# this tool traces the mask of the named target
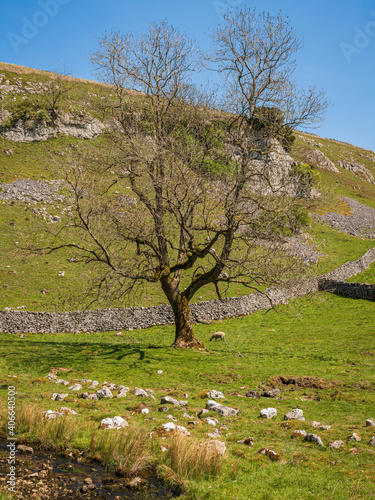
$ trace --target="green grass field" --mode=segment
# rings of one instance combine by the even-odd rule
[[[226,443],[227,451],[221,471],[217,477],[184,477],[186,492],[183,498],[252,499],[366,499],[375,497],[375,482],[374,448],[368,444],[375,428],[365,426],[365,419],[375,418],[375,347],[373,333],[374,304],[370,302],[341,298],[324,292],[295,301],[276,310],[214,324],[195,326],[196,336],[205,342],[210,351],[179,350],[168,347],[173,337],[173,327],[155,327],[142,331],[126,332],[118,338],[113,332],[89,334],[28,335],[24,338],[5,334],[0,335],[0,370],[4,374],[1,384],[2,402],[6,400],[6,385],[16,385],[18,393],[17,410],[31,405],[36,410],[58,409],[62,404],[77,411],[75,433],[55,439],[55,445],[62,447],[89,449],[90,431],[98,427],[102,418],[118,415],[127,419],[130,425],[127,434],[140,427],[151,431],[167,421],[166,415],[157,411],[160,397],[168,394],[181,399],[188,393],[188,414],[192,416],[206,405],[200,394],[210,389],[221,390],[225,396],[225,404],[241,409],[238,417],[223,417],[218,420],[229,427],[219,439]],[[135,387],[151,388],[157,401],[147,400],[151,412],[146,416],[132,413],[141,401],[132,394],[123,399],[84,401],[75,393],[49,381],[45,377],[52,367],[72,370],[58,375],[67,380],[87,378]],[[282,389],[282,399],[252,399],[243,397],[248,390],[261,390],[273,386]],[[324,447],[290,438],[294,428],[316,433],[323,439]],[[18,435],[35,444],[44,441],[41,432],[22,424]],[[306,422],[291,421],[288,426],[282,416],[293,408],[303,409]],[[210,429],[205,424],[191,429],[190,440],[205,438]],[[261,447],[270,447],[281,455],[277,462],[256,453]],[[207,341],[214,330],[225,331],[229,344]],[[277,409],[278,416],[271,420],[259,419],[260,410],[271,406]],[[279,377],[310,377],[296,385],[281,385]],[[52,392],[70,392],[72,397],[63,403],[51,401]],[[327,445],[333,440],[342,440],[345,444],[340,451],[333,451]],[[332,426],[330,430],[317,430],[309,423],[314,420]],[[181,417],[183,411],[171,409],[171,413],[178,418],[178,424],[186,426],[188,419]],[[253,436],[256,443],[251,448],[236,441]],[[352,432],[360,434],[362,441],[358,443],[347,441]],[[159,464],[166,460],[160,452],[154,451],[154,458]],[[169,443],[155,437],[156,443]]]

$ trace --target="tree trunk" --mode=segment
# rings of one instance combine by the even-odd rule
[[[178,294],[176,300],[173,302],[172,307],[175,318],[175,339],[172,346],[175,347],[205,348],[204,344],[194,336],[191,324],[191,314],[188,299],[180,294]]]

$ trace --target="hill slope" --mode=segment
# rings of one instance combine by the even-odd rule
[[[51,224],[57,223],[66,209],[59,194],[61,190],[55,182],[60,177],[54,159],[63,159],[73,149],[83,155],[92,155],[107,144],[106,128],[110,125],[111,114],[106,104],[112,95],[112,88],[96,82],[68,77],[60,77],[55,74],[7,64],[0,62],[0,92],[2,97],[0,145],[0,165],[1,181],[0,230],[2,235],[0,263],[0,286],[2,290],[0,308],[25,306],[30,310],[76,309],[82,307],[81,297],[93,271],[79,263],[72,262],[72,255],[66,252],[41,257],[19,250],[23,243],[23,237],[30,227],[37,228],[38,221],[46,221]],[[310,165],[320,176],[322,188],[328,193],[315,209],[309,229],[298,239],[286,239],[285,248],[310,263],[316,273],[326,272],[349,260],[355,260],[372,247],[375,228],[375,153],[346,143],[296,131],[296,139],[290,152],[293,159]],[[144,296],[111,305],[151,305],[165,302],[163,295],[154,287],[146,287]],[[57,118],[53,121],[46,111],[47,99],[58,93]],[[215,298],[214,286],[203,290],[199,300]],[[229,295],[241,295],[249,292],[240,286],[231,286]],[[119,187],[118,195],[129,196],[128,186]],[[129,99],[140,98],[133,92],[129,92]]]

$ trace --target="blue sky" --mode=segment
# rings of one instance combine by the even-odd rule
[[[304,37],[304,48],[298,57],[298,66],[294,77],[301,87],[312,85],[325,90],[332,106],[327,112],[325,121],[319,129],[313,131],[324,137],[339,139],[375,151],[375,135],[374,131],[375,111],[375,7],[373,0],[316,0],[312,2],[297,0],[286,0],[282,2],[273,0],[36,0],[0,0],[0,61],[51,71],[57,66],[67,69],[73,76],[93,79],[88,56],[95,47],[97,39],[106,31],[117,30],[136,33],[145,31],[150,22],[165,19],[197,40],[203,49],[209,48],[210,41],[207,35],[220,21],[220,14],[230,6],[248,6],[276,14],[279,10],[290,18],[292,26]]]

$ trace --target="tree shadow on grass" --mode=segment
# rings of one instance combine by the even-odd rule
[[[94,369],[99,365],[105,366],[114,363],[125,362],[128,368],[138,368],[145,363],[149,364],[156,359],[157,352],[144,346],[125,345],[117,344],[115,345],[104,342],[78,342],[73,344],[69,344],[65,342],[51,342],[45,341],[41,342],[16,338],[12,339],[7,338],[6,341],[0,342],[0,355],[4,358],[8,368],[15,367],[26,369],[31,366],[35,372],[45,370],[47,374],[51,366],[70,368],[77,370],[86,370]]]

